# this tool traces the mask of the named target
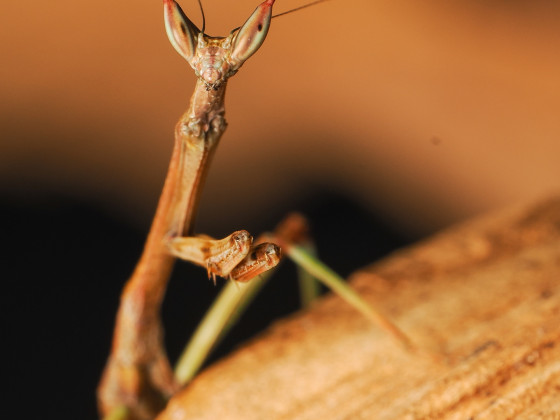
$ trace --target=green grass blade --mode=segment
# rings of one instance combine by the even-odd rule
[[[119,406],[113,409],[110,413],[103,417],[103,420],[124,420],[128,419],[129,411],[127,407],[123,405],[124,406]]]
[[[320,296],[320,284],[318,280],[306,270],[301,267],[302,266],[297,265],[297,272],[299,289],[301,308],[309,308],[313,302]],[[317,258],[316,248],[310,244],[304,246],[308,253],[315,258]]]
[[[304,269],[319,280],[353,307],[368,319],[388,332],[399,341],[402,345],[408,349],[412,348],[410,340],[403,332],[376,309],[370,305],[357,293],[339,276],[333,271],[312,255],[303,246],[291,246],[286,250],[286,254],[300,267]]]
[[[269,271],[246,283],[238,283],[231,281],[226,284],[198,326],[178,361],[175,368],[175,375],[180,384],[186,384],[194,377],[216,344],[224,337],[266,282],[271,273]]]

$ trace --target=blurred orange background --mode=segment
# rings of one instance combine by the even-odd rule
[[[560,191],[560,1],[447,1],[333,0],[274,20],[266,42],[229,83],[226,105],[229,127],[221,141],[204,191],[197,231],[223,237],[237,229],[248,229],[255,235],[294,208],[308,211],[321,258],[343,276],[415,238],[482,211]],[[11,405],[39,419],[52,410],[60,418],[95,418],[94,390],[108,353],[119,292],[137,260],[161,190],[173,144],[174,125],[187,106],[196,80],[191,69],[170,45],[164,32],[162,0],[2,1],[0,7],[0,215],[2,238],[2,327]],[[205,280],[205,269],[177,263],[163,309],[167,350],[173,361],[219,289]],[[298,309],[294,267],[285,263],[215,356],[223,355],[280,316]],[[209,35],[224,35],[247,19],[260,0],[204,1]],[[185,12],[198,25],[202,24],[196,0],[180,0]],[[276,0],[275,13],[300,6],[306,0]],[[50,386],[34,392],[37,377]]]
[[[404,230],[420,235],[484,210],[558,191],[560,186],[560,24],[560,3],[539,1],[504,1],[482,2],[335,0],[274,20],[264,46],[230,82],[226,100],[229,127],[218,150],[204,195],[200,219],[229,231],[262,214],[286,208],[316,189],[336,192],[379,213]],[[134,222],[147,223],[152,216],[172,149],[174,124],[187,105],[195,82],[191,69],[172,48],[165,37],[161,1],[60,1],[4,2],[0,8],[0,99],[0,190],[29,196],[59,194],[90,200]],[[223,35],[244,22],[259,2],[246,0],[231,2],[205,0],[208,34]],[[181,1],[186,14],[200,26],[200,15],[195,1]],[[277,13],[303,4],[300,0],[278,0],[274,6]]]

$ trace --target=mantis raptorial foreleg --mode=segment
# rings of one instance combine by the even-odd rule
[[[221,240],[215,240],[204,235],[200,235],[196,237],[183,237],[171,239],[168,246],[172,254],[179,258],[207,268],[208,276],[215,280],[215,276],[228,277],[236,281],[246,282],[259,274],[276,266],[280,258],[280,248],[272,243],[262,243],[252,247],[252,236],[246,231],[238,231]]]
[[[204,235],[200,235],[196,237],[179,237],[170,239],[168,247],[172,255],[185,260],[207,268],[209,277],[218,275],[223,277],[228,276],[232,269],[244,259],[249,252],[252,242],[252,236],[246,231],[238,231],[223,239],[217,240],[211,238]]]
[[[252,279],[256,276],[274,267],[279,263],[281,255],[280,247],[273,243],[265,242],[251,248],[250,252],[244,260],[234,268],[232,269],[231,274],[232,278],[239,282],[246,282]]]

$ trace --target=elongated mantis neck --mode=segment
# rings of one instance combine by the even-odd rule
[[[163,189],[152,225],[141,257],[121,296],[121,304],[117,315],[112,352],[100,386],[100,400],[109,407],[130,399],[125,394],[138,394],[137,388],[146,388],[147,395],[154,386],[169,397],[178,389],[163,346],[163,330],[159,315],[161,305],[175,258],[167,250],[167,238],[191,234],[202,186],[210,165],[210,161],[226,127],[224,116],[224,98],[226,82],[216,89],[208,90],[206,84],[198,79],[190,106],[176,125],[174,149]],[[122,370],[127,370],[126,366],[139,366],[145,365],[145,377],[139,376],[124,386]],[[157,405],[162,403],[143,396],[144,403]],[[158,411],[155,407],[146,410]],[[109,411],[108,407],[101,411]]]
[[[171,236],[184,235],[191,235],[202,185],[206,176],[212,156],[227,125],[224,116],[225,112],[224,103],[226,85],[225,81],[217,89],[208,89],[204,81],[198,78],[189,108],[180,119],[175,128],[175,149],[179,148],[179,155],[177,165],[177,183],[174,193],[176,201],[168,215],[169,230],[167,234]]]
[[[166,237],[192,234],[198,203],[204,180],[208,171],[213,154],[226,127],[225,119],[224,98],[226,82],[217,89],[207,90],[206,84],[198,78],[189,108],[180,119],[175,128],[175,145],[162,193],[141,259],[128,284],[127,289],[138,283],[146,293],[155,300],[160,301],[165,291],[168,277],[174,258],[169,254],[165,242]]]

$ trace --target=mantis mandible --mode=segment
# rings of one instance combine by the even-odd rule
[[[276,265],[280,258],[280,248],[271,242],[252,246],[252,236],[246,231],[238,231],[221,240],[192,236],[196,211],[201,191],[213,154],[226,127],[224,98],[227,81],[262,45],[269,28],[274,0],[267,0],[259,5],[243,26],[233,31],[226,37],[212,37],[197,28],[187,17],[174,0],[163,0],[166,31],[174,48],[193,68],[197,77],[195,89],[188,109],[180,119],[175,128],[175,142],[170,164],[155,216],[140,259],[122,294],[115,327],[112,348],[98,391],[99,407],[102,414],[108,413],[116,407],[127,406],[134,418],[150,418],[163,409],[166,401],[178,388],[163,346],[163,331],[160,318],[160,309],[175,256],[205,267],[210,277],[222,276],[245,281]]]

